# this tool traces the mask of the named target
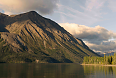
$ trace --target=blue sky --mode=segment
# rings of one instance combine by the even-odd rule
[[[81,25],[85,25],[90,27],[94,27],[98,25],[99,25],[106,28],[106,29],[111,30],[115,32],[116,32],[116,21],[115,23],[116,15],[116,1],[114,0],[60,0],[58,4],[57,4],[58,6],[56,10],[52,14],[45,16],[48,17],[54,20],[59,23],[73,23]]]
[[[69,32],[76,37],[82,39],[90,48],[96,52],[108,52],[112,51],[116,52],[116,14],[116,0],[8,0],[0,0],[0,12],[11,15],[12,14],[18,14],[26,12],[32,10],[36,11],[40,14],[45,17],[53,20],[63,27]]]

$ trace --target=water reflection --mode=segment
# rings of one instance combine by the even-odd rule
[[[116,67],[115,66],[111,67],[113,66],[93,66],[89,65],[91,66],[87,65],[89,66],[83,66],[84,70],[84,75],[85,73],[86,78],[116,78]]]
[[[59,64],[30,64],[26,63],[28,64],[0,64],[0,78],[116,78],[116,67],[102,66],[83,66],[76,64],[65,64],[67,63]]]
[[[85,78],[84,73],[83,67],[81,65],[75,64],[0,64],[0,78]]]

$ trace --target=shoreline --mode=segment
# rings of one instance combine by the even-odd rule
[[[83,66],[86,65],[98,66],[116,66],[116,65],[109,65],[97,64],[79,64]]]

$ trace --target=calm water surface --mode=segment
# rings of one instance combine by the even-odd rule
[[[59,64],[30,64],[26,63],[28,64],[0,64],[0,78],[116,78],[116,67],[98,66],[83,66],[76,64],[65,64],[67,63]]]

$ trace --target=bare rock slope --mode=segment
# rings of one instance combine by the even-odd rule
[[[49,19],[43,17],[34,11],[31,11],[29,12],[17,15],[12,15],[10,16],[0,13],[0,52],[0,62],[6,62],[10,63],[14,62],[18,63],[31,62],[38,62],[43,63],[41,62],[56,63],[60,62],[63,63],[77,63],[82,62],[84,56],[99,56],[91,50],[84,44],[82,40],[78,39],[73,36],[63,28],[53,21]]]

